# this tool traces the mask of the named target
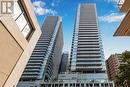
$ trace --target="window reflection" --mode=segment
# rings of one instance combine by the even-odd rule
[[[21,32],[23,29],[27,23],[27,22],[23,14],[21,14],[16,21],[16,23],[20,29]]]
[[[14,7],[14,15],[13,13],[12,17],[16,22],[16,23],[18,26],[23,35],[23,36],[27,38],[32,30],[32,28],[28,25],[30,24],[28,20],[25,18],[27,18],[23,9],[22,10],[22,6],[21,6],[19,1],[17,2],[15,2]]]
[[[27,37],[31,30],[29,26],[30,25],[26,25],[22,32],[22,34],[26,37]]]
[[[17,2],[15,3],[14,4],[14,14],[11,15],[13,15],[13,19],[16,19],[22,12]]]

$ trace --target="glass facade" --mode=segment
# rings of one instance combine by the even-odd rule
[[[76,21],[75,24],[76,22],[74,33],[72,47],[74,48],[70,51],[72,51],[71,57],[72,55],[71,64],[71,68],[70,66],[71,70],[75,70],[76,68],[76,62],[77,56],[77,52],[78,38],[78,27],[79,21],[79,17],[78,16],[80,15],[79,11],[80,13],[80,9],[78,8]]]
[[[110,83],[104,82],[106,83],[59,83],[61,84],[57,83],[51,83],[53,84],[49,83],[46,83],[41,85],[41,87],[114,87],[113,83],[109,82]]]
[[[95,4],[80,4],[78,7],[77,12],[75,24],[75,29],[74,29],[72,45],[71,53],[70,64],[71,64],[70,71],[74,72],[87,73],[100,73],[104,72],[105,74],[105,64],[103,51],[101,38],[100,33],[98,27],[97,17],[96,8]]]
[[[62,22],[61,17],[57,16],[47,16],[45,19],[44,23],[41,30],[42,30],[42,33],[36,45],[28,62],[20,79],[20,82],[18,83],[18,87],[27,87],[25,86],[29,85],[29,87],[32,85],[40,85],[44,80],[45,82],[49,81],[58,75],[59,65],[56,64],[60,64],[60,61],[62,53],[63,39],[62,29],[61,24]],[[54,70],[55,69],[57,70]]]

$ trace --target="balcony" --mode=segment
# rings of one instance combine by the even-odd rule
[[[81,54],[100,54],[100,51],[79,51],[76,53],[80,55]]]
[[[101,69],[103,68],[100,66],[76,66],[77,69],[86,69],[84,70],[89,69],[98,69],[96,70]]]
[[[123,20],[114,34],[114,36],[130,36],[130,10],[129,10]],[[126,0],[126,1],[127,1],[128,0]],[[129,1],[130,1],[130,0],[129,0]]]
[[[100,62],[102,60],[99,58],[77,58],[77,61],[80,62],[84,61],[85,62],[92,62],[93,61]]]
[[[26,75],[27,76],[23,75],[21,77],[22,79],[27,78],[33,79],[37,79],[38,76],[36,75],[30,75],[32,76]]]
[[[79,66],[84,65],[89,66],[94,65],[101,66],[103,64],[100,62],[77,62],[76,65]]]
[[[33,69],[29,68],[31,69],[26,69],[23,71],[28,72],[26,71],[31,72],[40,72],[40,69]]]
[[[78,48],[99,48],[100,47],[99,43],[98,45],[91,45],[93,44],[89,45],[83,45],[79,44],[81,45],[78,44]]]
[[[122,12],[127,12],[129,10],[130,6],[130,0],[119,0],[118,5],[118,6]]]
[[[90,57],[88,58],[93,57],[95,58],[96,56],[97,58],[102,56],[99,54],[86,54],[80,55],[80,54],[76,56],[78,57]]]
[[[24,76],[31,75],[29,76],[33,75],[39,75],[39,72],[23,72],[22,76],[23,74]]]

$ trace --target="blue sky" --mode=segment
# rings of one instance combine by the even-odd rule
[[[50,15],[57,15],[62,17],[63,24],[64,42],[64,46],[63,50],[66,51],[70,51],[71,47],[73,31],[74,30],[74,26],[76,11],[77,7],[79,3],[96,3],[97,8],[98,22],[99,28],[101,32],[102,39],[104,52],[105,58],[106,59],[112,54],[116,53],[120,53],[125,50],[130,50],[130,37],[113,37],[113,34],[118,27],[121,21],[125,15],[126,14],[121,13],[118,8],[117,5],[117,1],[119,0],[32,0],[32,4],[34,8],[39,25],[41,26],[44,20],[45,16]]]

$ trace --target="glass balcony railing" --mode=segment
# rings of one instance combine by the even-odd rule
[[[77,68],[83,69],[87,69],[85,68],[89,69],[87,68],[94,69],[102,69],[102,66],[78,66],[75,68],[79,69]]]

